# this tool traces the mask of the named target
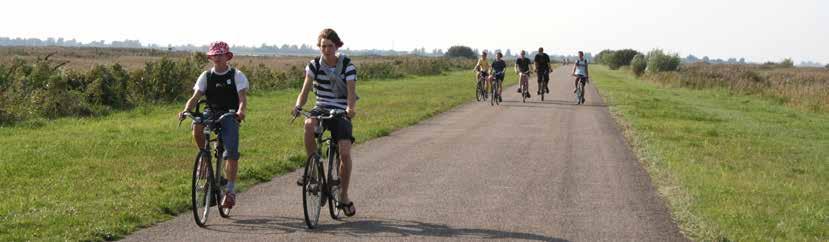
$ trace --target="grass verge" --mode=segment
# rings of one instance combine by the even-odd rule
[[[674,218],[689,237],[696,240],[746,241],[771,240],[798,241],[829,241],[829,195],[824,188],[829,182],[829,114],[798,111],[780,103],[754,96],[734,95],[723,89],[701,90],[663,87],[637,79],[627,72],[609,70],[602,66],[592,66],[591,75],[614,115],[625,128],[626,135],[651,175],[660,192],[670,205]]]

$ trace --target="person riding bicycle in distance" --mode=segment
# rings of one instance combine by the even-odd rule
[[[323,121],[323,125],[331,132],[332,137],[338,144],[341,163],[339,169],[341,189],[341,202],[343,211],[348,216],[352,216],[357,212],[348,195],[352,166],[351,148],[355,138],[353,137],[351,120],[356,116],[356,103],[358,98],[356,92],[357,70],[349,58],[336,51],[344,45],[337,33],[332,29],[327,28],[322,30],[318,36],[317,45],[320,49],[321,56],[314,59],[306,66],[304,83],[291,113],[294,117],[298,116],[300,111],[307,100],[308,92],[313,89],[316,95],[316,103],[312,112],[337,109],[346,111],[347,118],[330,119]],[[315,129],[320,121],[314,118],[307,118],[305,122],[304,142],[308,158],[316,155]],[[304,178],[300,177],[297,181],[298,186],[304,185]],[[340,69],[340,73],[335,73]]]
[[[548,89],[549,81],[549,74],[551,70],[550,58],[544,51],[543,47],[539,47],[538,52],[534,59],[535,67],[538,77],[538,85],[539,89],[537,93],[539,95],[541,95],[541,92],[549,93],[549,87]]]
[[[526,51],[521,50],[519,56],[516,60],[515,69],[516,73],[518,73],[519,77],[519,87],[518,92],[521,93],[521,85],[527,85],[528,80],[530,73],[530,59],[526,57]]]
[[[505,75],[506,68],[506,64],[504,60],[502,60],[503,55],[499,50],[496,54],[496,60],[494,60],[491,66],[492,77],[495,82],[494,83],[498,88],[498,96],[500,99],[501,95],[503,86],[503,82]]]
[[[225,150],[223,157],[226,162],[225,171],[228,181],[226,185],[227,192],[221,203],[221,207],[232,208],[235,204],[235,194],[234,189],[237,176],[239,154],[238,150],[239,136],[239,122],[245,119],[247,103],[246,96],[249,87],[248,80],[242,72],[229,66],[228,61],[233,58],[233,53],[229,51],[228,44],[220,41],[211,43],[207,56],[213,66],[210,70],[202,72],[198,78],[193,88],[194,92],[192,96],[187,102],[183,111],[177,114],[179,119],[183,121],[186,112],[190,112],[202,96],[206,97],[207,104],[214,114],[220,114],[236,109],[236,119],[223,119],[221,125],[221,133]],[[199,149],[204,149],[205,145],[203,125],[197,124],[193,126],[193,137]]]
[[[489,76],[491,67],[490,64],[487,59],[487,52],[482,50],[481,55],[481,56],[478,60],[474,69],[476,71],[478,78],[478,80],[484,80],[487,92],[490,90],[490,80]]]
[[[584,60],[584,55],[583,51],[578,51],[578,60],[574,63],[573,72],[573,76],[575,76],[576,77],[574,81],[574,93],[577,91],[578,87],[578,83],[580,79],[584,79],[585,83],[589,77],[588,66],[588,62],[585,58]]]

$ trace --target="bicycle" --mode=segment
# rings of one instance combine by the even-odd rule
[[[223,138],[221,134],[221,121],[227,118],[235,118],[235,109],[221,114],[215,113],[209,108],[205,108],[204,114],[200,112],[200,106],[206,102],[206,100],[202,100],[197,103],[195,112],[187,112],[183,114],[192,119],[194,124],[199,124],[204,125],[204,132],[205,147],[199,150],[195,159],[192,175],[191,188],[191,206],[196,224],[200,227],[205,227],[211,207],[217,205],[226,192],[226,187],[227,181],[223,175],[223,155],[224,151]],[[218,208],[220,216],[227,219],[230,215],[230,208],[225,208],[219,205]],[[216,160],[215,171],[210,158],[210,156],[212,150]],[[211,139],[211,133],[216,134],[215,138]],[[182,119],[178,124],[181,125]]]
[[[522,102],[526,103],[526,99],[530,96],[529,91],[528,83],[529,77],[529,73],[519,72],[519,77],[520,83],[519,92],[522,93]]]
[[[498,85],[500,81],[498,80],[497,75],[493,74],[491,80],[491,87],[492,85],[491,91],[491,95],[492,99],[490,101],[491,106],[500,105],[501,99],[501,97],[499,93],[500,89],[499,85]]]
[[[578,82],[576,90],[576,104],[582,104],[585,102],[584,91],[585,86],[587,79],[586,77],[579,75],[578,77],[577,75],[578,81]]]
[[[299,110],[299,113],[308,118],[313,118],[318,120],[315,130],[315,139],[317,146],[317,150],[315,154],[309,157],[306,161],[303,174],[302,193],[304,220],[309,229],[312,229],[318,225],[320,209],[327,200],[329,207],[329,213],[332,219],[337,220],[341,218],[342,210],[342,205],[340,202],[340,178],[339,173],[340,161],[337,142],[330,135],[324,136],[326,129],[323,124],[323,120],[342,118],[346,118],[346,113],[344,110],[334,109],[332,110],[323,110],[319,112]],[[328,159],[328,169],[327,178],[322,161]],[[322,158],[320,154],[327,156]],[[297,117],[295,116],[291,122]]]
[[[539,81],[539,85],[538,89],[540,90],[540,94],[539,94],[541,101],[545,101],[544,100],[545,93],[549,91],[547,86],[549,81],[549,78],[545,78],[540,82]],[[540,75],[546,75],[549,77],[549,71],[545,71],[541,73],[537,73]]]
[[[477,78],[476,85],[476,100],[479,101],[486,101],[487,99],[487,93],[485,85],[485,77],[480,76],[482,75],[477,75],[476,80]]]

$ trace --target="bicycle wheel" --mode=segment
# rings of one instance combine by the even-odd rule
[[[493,84],[491,84],[490,93],[490,98],[491,96],[490,103],[493,107],[494,106],[497,99],[496,92],[496,86],[493,82]]]
[[[476,91],[475,89],[476,95],[476,99],[477,101],[481,101],[482,98],[481,83],[479,80],[476,85]]]
[[[217,178],[215,187],[216,186],[215,198],[220,204],[227,191],[226,185],[228,181],[224,175],[224,159],[222,158],[224,151],[224,149],[221,144],[213,142],[213,144],[216,151],[215,155],[216,161],[215,175],[213,177]],[[221,217],[226,218],[230,217],[230,208],[225,208],[221,206],[217,206],[219,213]]]
[[[336,146],[329,146],[328,157],[328,175],[327,180],[329,185],[328,198],[329,211],[331,218],[337,220],[341,218],[342,211],[337,208],[341,199],[340,196],[341,183],[339,171],[340,163],[340,159]]]
[[[306,161],[305,172],[305,184],[302,188],[303,200],[304,217],[307,227],[311,229],[318,225],[320,211],[322,203],[323,191],[322,191],[324,183],[323,180],[322,168],[318,159],[311,157]]]
[[[196,224],[201,227],[204,227],[209,215],[209,207],[216,203],[213,194],[213,176],[209,153],[204,151],[200,151],[195,159],[192,175],[191,192],[191,206]]]
[[[584,102],[584,83],[580,81],[577,88],[577,104],[583,104]]]

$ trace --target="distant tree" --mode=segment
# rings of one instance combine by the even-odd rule
[[[635,75],[637,76],[641,76],[644,72],[647,66],[647,60],[645,56],[641,54],[636,54],[631,61],[631,68]]]
[[[780,65],[783,67],[793,67],[794,65],[793,61],[789,58],[787,58],[783,60]]]
[[[511,49],[507,49],[504,55],[507,57],[511,57],[512,55],[511,51],[509,50]]]
[[[656,49],[649,52],[647,56],[647,71],[653,73],[678,70],[680,63],[680,58],[675,54],[671,55],[665,54],[662,50]]]
[[[710,60],[708,56],[704,56],[702,59],[702,61],[706,63],[710,63]]]
[[[448,57],[457,57],[475,59],[477,56],[476,51],[473,51],[470,47],[458,45],[459,46],[451,46],[446,52],[445,56]]]
[[[829,69],[829,64],[828,64],[824,67],[827,69]]]
[[[746,63],[745,58],[740,58],[739,61],[740,64],[745,64]]]
[[[694,63],[699,61],[699,58],[695,57],[697,56],[692,55],[688,55],[685,59],[686,61],[690,63]]]

